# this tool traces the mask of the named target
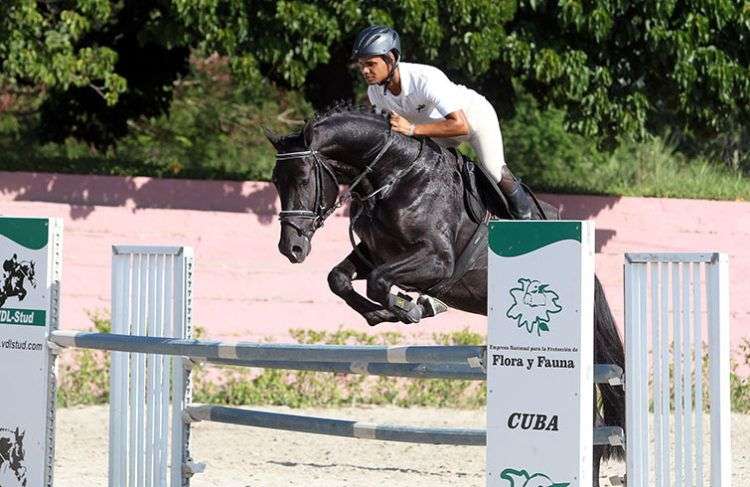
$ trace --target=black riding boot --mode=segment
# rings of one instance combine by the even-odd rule
[[[502,170],[502,179],[497,183],[500,188],[508,203],[511,214],[515,219],[524,220],[528,220],[532,219],[533,209],[533,203],[529,195],[521,184],[519,180],[516,179],[508,168],[505,165]]]

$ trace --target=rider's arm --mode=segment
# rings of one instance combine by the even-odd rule
[[[452,137],[466,135],[469,133],[469,125],[463,110],[457,110],[446,115],[445,119],[435,122],[427,124],[419,124],[414,126],[414,136],[418,135],[432,137]]]
[[[405,118],[395,113],[391,113],[390,122],[393,130],[407,135],[435,137],[452,137],[465,135],[469,133],[469,126],[463,111],[460,109],[447,114],[445,119],[426,124],[413,124]]]
[[[415,135],[433,137],[453,137],[467,135],[470,128],[461,104],[460,96],[454,84],[440,71],[436,69],[429,71],[429,76],[419,79],[417,86],[425,98],[432,102],[435,108],[444,118],[428,123],[415,125],[402,118],[394,123],[393,118],[390,122],[396,130],[409,135]]]

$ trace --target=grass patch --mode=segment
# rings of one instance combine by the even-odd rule
[[[194,377],[193,398],[195,402],[236,405],[284,405],[292,407],[328,407],[366,405],[427,406],[457,408],[476,408],[485,404],[486,391],[484,382],[460,380],[426,379],[413,379],[330,373],[230,367],[217,370],[209,366],[200,366],[193,369]],[[358,331],[341,329],[335,332],[323,332],[312,330],[294,329],[289,331],[297,343],[308,344],[365,345],[399,345],[407,342],[401,333],[385,333],[377,335],[369,335]],[[466,330],[434,335],[435,343],[447,345],[480,344],[484,342],[484,336]]]

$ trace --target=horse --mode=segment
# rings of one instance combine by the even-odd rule
[[[347,105],[337,105],[309,120],[300,132],[280,137],[267,131],[266,135],[278,153],[272,179],[281,200],[279,251],[293,263],[302,263],[309,254],[314,233],[336,209],[350,199],[350,237],[353,249],[328,275],[329,288],[373,326],[384,321],[414,323],[443,311],[445,305],[476,314],[487,315],[487,220],[473,218],[465,191],[469,180],[462,158],[442,148],[430,138],[415,138],[392,132],[387,117],[364,108]],[[624,349],[601,284],[595,276],[594,297],[594,363],[624,365]],[[594,390],[594,425],[625,426],[625,400],[622,388],[599,384],[600,399]],[[601,459],[624,458],[622,447],[596,446],[594,450],[594,483],[597,487]],[[538,202],[537,217],[557,217],[550,205]],[[359,294],[351,284],[356,279],[366,279],[366,297]],[[416,300],[402,292],[391,294],[393,285],[407,292],[421,293]],[[349,185],[349,191],[340,194],[340,184]],[[502,207],[495,206],[495,215],[502,216]],[[601,398],[601,413],[597,404]]]

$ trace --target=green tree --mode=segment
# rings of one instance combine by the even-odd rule
[[[499,107],[502,114],[512,114],[518,87],[522,86],[544,105],[565,108],[567,127],[582,134],[612,140],[620,136],[637,137],[666,127],[700,138],[709,138],[747,124],[750,111],[750,3],[733,0],[659,0],[643,1],[621,0],[500,0],[414,0],[399,2],[342,0],[247,2],[240,0],[216,0],[209,2],[175,0],[174,5],[187,30],[208,48],[230,56],[239,78],[250,85],[267,79],[308,90],[308,97],[319,107],[338,97],[352,97],[354,83],[347,52],[358,29],[373,23],[393,25],[402,35],[406,60],[436,64],[459,81],[477,87]]]
[[[172,84],[178,76],[187,73],[190,48],[173,41],[178,37],[170,3],[165,1],[145,2],[134,0],[69,0],[51,1],[7,0],[0,3],[0,91],[6,94],[17,92],[43,92],[45,96],[40,107],[41,123],[38,133],[43,140],[61,141],[71,135],[101,147],[109,146],[128,132],[128,121],[143,116],[155,116],[168,111],[172,98]]]
[[[484,92],[504,118],[512,115],[519,88],[533,95],[541,105],[565,109],[567,128],[596,139],[614,141],[668,128],[699,142],[732,133],[726,140],[746,142],[750,107],[750,2],[741,0],[406,0],[400,3],[382,0],[177,0],[152,2],[88,0],[49,2],[6,0],[0,7],[0,57],[3,85],[38,84],[51,86],[57,99],[45,114],[50,131],[66,127],[90,127],[77,135],[109,143],[122,133],[128,118],[165,111],[170,99],[171,81],[185,71],[188,48],[228,56],[234,77],[247,94],[261,96],[264,82],[304,91],[318,109],[338,98],[351,98],[359,81],[347,55],[356,31],[372,23],[390,24],[402,33],[405,60],[435,64],[456,80]],[[91,92],[101,92],[109,105],[89,99]],[[75,86],[88,91],[73,104]],[[128,92],[113,106],[128,82]]]
[[[612,138],[618,135],[643,135],[646,130],[678,130],[705,140],[747,124],[750,113],[750,2],[733,0],[653,0],[649,1],[593,0],[562,0],[551,2],[520,0],[518,10],[503,45],[503,60],[539,101],[566,108],[569,126],[581,133]]]
[[[107,46],[85,45],[80,42],[86,35],[98,29],[108,21],[113,10],[108,0],[86,0],[55,2],[38,2],[34,0],[5,0],[0,3],[0,90],[7,94],[38,89],[84,87],[96,93],[109,103],[114,103],[127,86],[124,78],[116,73],[114,67],[117,60],[117,52]]]

